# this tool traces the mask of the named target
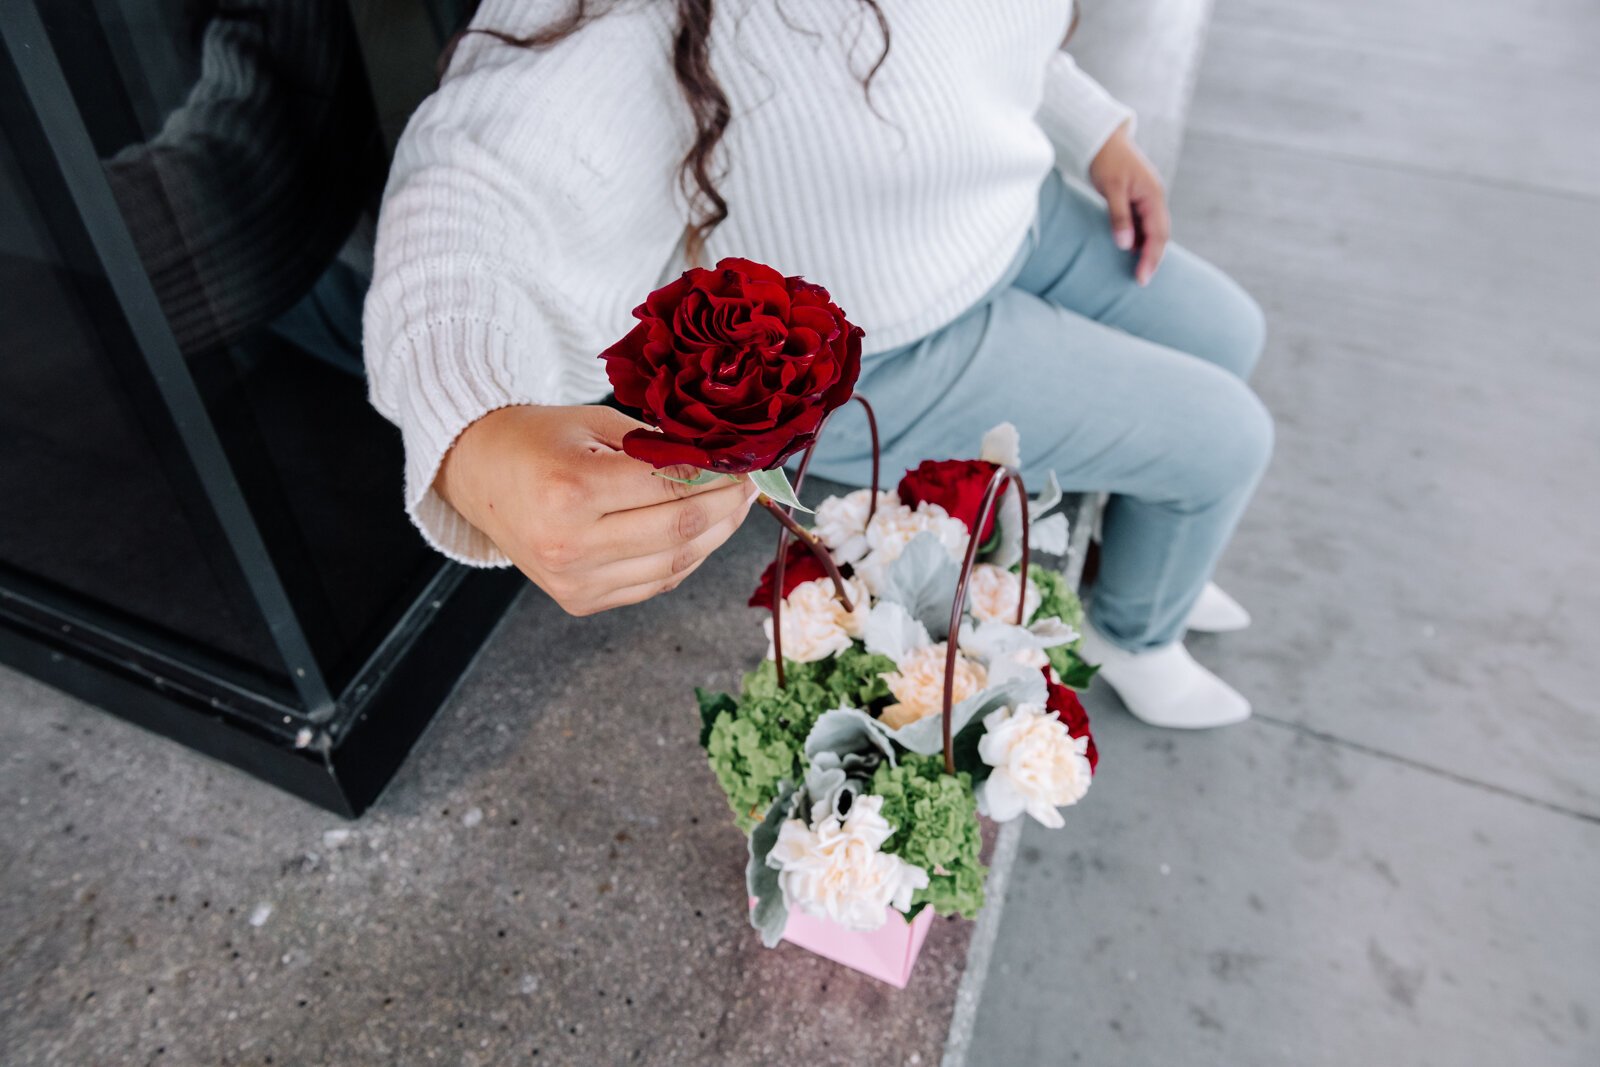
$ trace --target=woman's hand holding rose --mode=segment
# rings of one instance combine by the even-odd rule
[[[676,587],[739,527],[758,493],[747,474],[773,470],[812,443],[829,413],[849,399],[860,368],[861,334],[822,288],[753,261],[725,258],[712,270],[695,268],[650,295],[634,312],[639,325],[601,354],[618,400],[644,414],[648,424],[601,406],[511,406],[489,413],[465,429],[448,454],[435,481],[436,491],[571,614],[583,615],[638,602]]]
[[[675,588],[740,526],[757,492],[747,479],[720,479],[693,487],[653,474],[651,466],[621,452],[623,436],[644,425],[610,408],[594,406],[523,406],[504,407],[480,418],[463,432],[447,455],[434,485],[439,494],[510,557],[517,567],[571,615],[585,615],[644,600]],[[687,479],[698,473],[691,467],[662,472]]]

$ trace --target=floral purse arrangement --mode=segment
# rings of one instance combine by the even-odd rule
[[[1064,553],[1067,531],[1054,478],[1036,501],[1022,487],[1018,433],[1006,423],[985,434],[977,460],[926,461],[901,479],[894,494],[879,491],[877,421],[862,397],[873,440],[873,486],[820,502],[808,529],[784,505],[803,510],[780,465],[803,451],[796,482],[801,484],[818,434],[832,412],[852,397],[862,336],[821,288],[746,260],[723,260],[715,270],[692,269],[635,310],[641,324],[603,355],[618,398],[662,431],[637,430],[624,438],[625,451],[660,467],[689,462],[707,477],[747,475],[763,491],[759,502],[782,524],[777,551],[749,604],[770,610],[767,655],[734,695],[698,690],[702,745],[750,847],[746,875],[753,924],[769,947],[784,938],[903,986],[933,913],[975,917],[984,900],[979,814],[1004,822],[1025,813],[1053,829],[1088,789],[1098,757],[1077,693],[1094,673],[1077,655],[1082,608],[1061,574],[1029,562],[1030,550]]]

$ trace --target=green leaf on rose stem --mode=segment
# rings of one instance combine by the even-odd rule
[[[790,484],[783,468],[779,467],[770,470],[754,471],[748,475],[751,481],[759,490],[778,504],[788,506],[804,513],[810,514],[812,510],[801,504]]]
[[[688,479],[678,478],[668,474],[661,470],[651,472],[656,476],[666,480],[689,486],[696,486],[705,484],[716,479],[724,477],[737,480],[734,476],[711,471],[701,470],[695,477]]]

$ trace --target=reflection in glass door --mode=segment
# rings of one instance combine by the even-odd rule
[[[289,769],[336,780],[330,807],[358,808],[340,774],[373,792],[399,758],[426,717],[518,584],[512,576],[467,573],[426,550],[401,512],[398,435],[366,404],[358,327],[390,138],[380,117],[414,106],[432,57],[457,16],[450,6],[384,5],[411,10],[421,38],[396,49],[395,25],[340,0],[56,0],[45,6],[10,0],[0,13],[0,330],[13,357],[0,363],[0,491],[8,501],[0,532],[0,654],[30,670],[49,644],[53,663],[70,653],[86,666],[36,671],[167,732],[194,734],[194,723],[154,713],[150,692],[106,698],[111,676],[210,714],[207,724],[243,730],[262,751],[238,759],[233,735],[202,746],[285,781],[259,761],[280,751],[322,765]],[[350,743],[385,714],[385,752],[359,768]],[[369,79],[367,55],[387,73]],[[324,786],[286,783],[311,796]]]

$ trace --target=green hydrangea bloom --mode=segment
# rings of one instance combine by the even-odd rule
[[[786,692],[799,702],[815,709],[813,715],[842,704],[865,709],[890,693],[883,675],[896,669],[893,661],[886,656],[869,653],[858,640],[842,653],[816,662],[802,663],[785,659]],[[777,696],[776,665],[769,658],[744,677],[743,698]]]
[[[740,829],[748,831],[771,803],[780,780],[799,781],[804,738],[821,707],[809,713],[804,705],[782,694],[742,699],[734,712],[720,711],[711,728],[706,748],[712,770],[726,794]]]
[[[1029,621],[1029,623],[1054,616],[1061,619],[1064,623],[1081,632],[1084,625],[1084,612],[1081,602],[1062,574],[1058,571],[1030,563],[1029,576],[1041,595],[1040,606]]]
[[[889,693],[881,673],[894,670],[894,663],[885,656],[869,654],[858,643],[836,657],[812,663],[785,662],[786,688],[777,687],[775,666],[769,659],[745,676],[742,694],[733,708],[718,711],[705,740],[709,762],[728,799],[738,825],[746,832],[758,821],[776,795],[779,781],[799,782],[804,776],[803,743],[821,712],[842,705],[864,708]]]
[[[941,914],[959,914],[973,919],[983,904],[986,869],[980,862],[981,834],[970,777],[965,771],[953,776],[944,774],[942,756],[925,756],[907,753],[896,768],[881,764],[873,776],[871,793],[883,798],[881,814],[895,830],[882,849],[922,868],[929,874],[929,887],[917,891],[913,899],[914,907],[926,904]]]
[[[1065,578],[1057,571],[1030,563],[1029,576],[1041,594],[1040,606],[1029,621],[1033,622],[1054,616],[1081,633],[1086,625],[1082,603]],[[1085,662],[1080,655],[1081,639],[1066,645],[1057,646],[1044,650],[1052,666],[1066,685],[1079,690],[1087,688],[1097,668]]]

